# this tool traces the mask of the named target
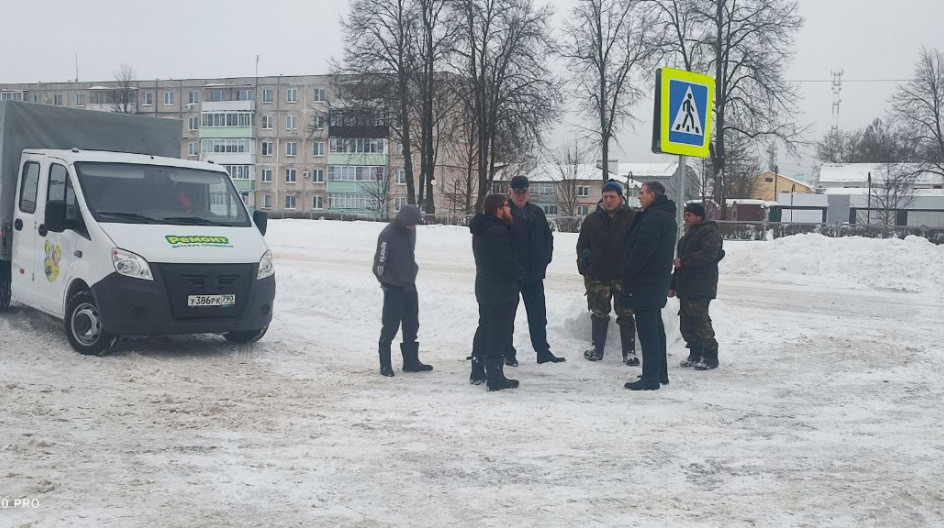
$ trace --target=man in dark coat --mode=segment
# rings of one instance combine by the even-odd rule
[[[506,197],[495,194],[485,197],[484,212],[476,215],[470,222],[470,227],[476,268],[475,293],[479,308],[479,323],[473,341],[471,384],[480,384],[485,380],[489,391],[517,388],[519,384],[517,380],[505,378],[503,371],[503,352],[512,338],[517,301],[524,273],[516,256],[510,230],[513,219]]]
[[[621,269],[623,284],[622,303],[634,310],[643,356],[643,373],[638,381],[625,383],[625,388],[632,390],[658,390],[661,384],[668,384],[665,332],[660,310],[665,306],[671,278],[673,259],[677,228],[675,203],[665,196],[665,188],[661,183],[653,181],[643,184],[639,198],[644,210],[637,215],[634,226],[628,237]]]
[[[595,212],[587,216],[582,222],[577,243],[578,269],[584,277],[588,306],[591,313],[592,347],[584,352],[584,357],[592,362],[603,359],[612,301],[620,331],[623,362],[631,366],[639,366],[639,361],[635,353],[635,323],[632,309],[621,305],[619,301],[622,291],[620,269],[627,239],[636,213],[626,205],[620,183],[611,180],[602,187],[602,199]]]
[[[674,262],[675,270],[667,297],[678,295],[679,301],[680,332],[690,350],[688,358],[681,363],[681,367],[693,367],[697,370],[710,370],[718,367],[718,346],[709,314],[709,302],[716,297],[719,274],[718,263],[724,256],[722,236],[716,222],[707,219],[704,207],[696,202],[685,206],[683,219],[687,230],[678,243],[677,257]]]
[[[514,176],[510,183],[511,212],[514,220],[511,227],[511,233],[515,246],[518,260],[524,272],[524,277],[520,293],[525,305],[532,346],[537,355],[537,363],[562,362],[565,358],[555,356],[550,352],[546,334],[546,303],[543,283],[547,266],[552,261],[553,247],[553,237],[545,215],[541,208],[529,202],[529,180],[523,176]],[[504,353],[506,365],[517,366],[516,351],[510,341]]]
[[[374,259],[373,272],[380,283],[384,293],[384,300],[382,316],[382,328],[379,343],[380,369],[381,376],[394,377],[391,360],[391,344],[402,322],[402,339],[401,348],[404,372],[416,372],[432,370],[432,366],[421,363],[418,357],[418,297],[415,285],[418,268],[414,257],[416,237],[415,228],[423,219],[420,210],[415,205],[404,205],[396,216],[395,220],[386,226],[379,235]]]

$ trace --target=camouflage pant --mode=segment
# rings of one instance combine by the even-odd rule
[[[621,326],[626,325],[635,332],[635,322],[633,309],[620,306],[618,300],[622,292],[622,284],[621,280],[598,281],[585,278],[585,283],[588,306],[592,318],[610,320],[611,302],[617,317],[617,324]]]
[[[709,314],[709,307],[710,299],[679,298],[680,307],[679,311],[680,323],[680,331],[689,348],[694,345],[699,345],[709,349],[717,349],[718,345]]]

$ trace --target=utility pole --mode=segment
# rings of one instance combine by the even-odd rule
[[[838,71],[832,71],[833,81],[832,79],[831,88],[833,93],[832,112],[833,120],[832,131],[837,132],[839,128],[839,116],[841,99],[840,97],[842,86],[842,76],[844,73],[843,69]]]

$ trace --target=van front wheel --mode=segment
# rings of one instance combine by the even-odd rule
[[[223,334],[224,338],[231,342],[240,343],[252,343],[257,341],[263,337],[268,329],[268,324],[264,327],[256,330],[231,332]]]
[[[117,342],[117,336],[105,331],[102,325],[99,311],[90,293],[86,291],[78,293],[69,300],[64,320],[67,337],[74,350],[85,355],[104,355]]]

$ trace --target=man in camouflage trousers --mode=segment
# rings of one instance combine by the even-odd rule
[[[675,270],[667,297],[678,295],[680,306],[680,331],[690,351],[687,359],[681,362],[681,367],[693,367],[697,370],[710,370],[718,367],[718,345],[709,315],[709,302],[716,297],[719,273],[718,263],[724,256],[722,236],[716,222],[705,219],[706,213],[704,207],[696,202],[685,206],[683,218],[687,233],[678,242],[677,257],[674,261]]]
[[[582,223],[577,243],[578,269],[584,277],[588,306],[591,313],[592,347],[584,352],[584,357],[591,361],[598,361],[603,358],[612,302],[620,330],[623,363],[637,367],[640,363],[635,353],[635,323],[633,311],[617,302],[622,293],[622,282],[620,276],[620,267],[623,257],[626,240],[635,216],[635,211],[628,207],[623,198],[621,184],[611,180],[603,186],[602,199],[595,212],[587,216]]]

